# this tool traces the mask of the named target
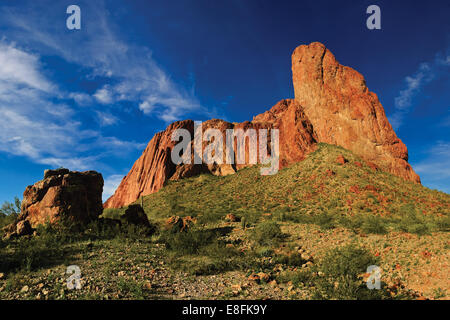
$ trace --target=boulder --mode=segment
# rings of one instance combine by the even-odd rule
[[[24,192],[21,211],[16,221],[5,229],[7,237],[15,236],[19,236],[32,233],[32,229],[40,225],[48,223],[55,223],[62,219],[67,219],[76,223],[87,223],[97,218],[103,211],[102,201],[103,181],[102,175],[94,171],[78,172],[65,169],[59,169],[57,170],[46,170],[44,174],[44,179],[37,182],[33,185],[28,186]]]
[[[146,214],[141,206],[136,204],[132,204],[134,205],[127,206],[129,207],[126,209],[124,214],[120,217],[120,221],[123,223],[132,224],[145,227],[151,227],[151,225]]]

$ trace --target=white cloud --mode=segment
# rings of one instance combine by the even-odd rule
[[[76,93],[71,93],[67,96],[70,98],[74,100],[78,105],[82,106],[86,106],[92,104],[92,97],[88,94],[80,92],[74,92]]]
[[[420,64],[419,68],[412,76],[408,76],[405,78],[406,88],[400,91],[398,96],[395,99],[395,110],[393,114],[388,117],[394,129],[398,129],[403,123],[403,119],[412,108],[414,104],[413,100],[421,91],[423,87],[439,77],[441,73],[443,73],[446,68],[450,66],[450,55],[443,57],[439,53],[433,61]]]
[[[0,79],[15,84],[24,84],[33,89],[49,92],[53,89],[53,86],[42,76],[38,70],[39,66],[39,57],[35,55],[25,52],[15,47],[14,44],[9,44],[3,41],[0,41]]]
[[[53,102],[57,97],[45,91],[48,87],[58,91],[57,86],[51,83],[43,74],[39,61],[36,57],[12,44],[0,40],[0,57],[14,57],[7,61],[13,61],[18,70],[28,70],[22,74],[13,75],[4,68],[0,72],[0,151],[19,156],[24,156],[37,163],[44,164],[56,167],[63,166],[78,170],[82,170],[94,167],[102,156],[122,150],[132,150],[143,146],[135,142],[122,141],[114,137],[104,137],[99,131],[84,129],[77,117],[77,111],[63,103]],[[108,124],[112,124],[115,120],[113,116],[103,113],[103,121]],[[97,156],[88,156],[94,151]]]
[[[83,12],[89,12],[89,20],[84,20],[82,30],[76,33],[67,34],[61,31],[52,21],[52,16],[41,17],[35,14],[43,9],[33,10],[32,6],[20,11],[10,9],[0,12],[0,19],[5,21],[10,25],[9,31],[19,38],[28,43],[39,45],[44,53],[60,55],[66,60],[84,67],[88,69],[92,77],[99,76],[105,77],[111,80],[109,84],[98,89],[93,96],[99,103],[107,105],[122,101],[130,101],[145,114],[155,116],[165,121],[171,121],[180,119],[188,113],[193,112],[203,113],[207,111],[201,105],[191,90],[185,90],[183,85],[177,84],[170,76],[155,60],[149,48],[127,43],[120,38],[120,26],[116,25],[109,15],[106,2],[100,1],[82,2]]]
[[[119,122],[119,118],[107,112],[96,111],[96,114],[101,126],[108,126],[116,124]]]
[[[108,86],[104,86],[104,87],[98,90],[97,91],[93,96],[95,97],[97,101],[103,104],[109,104],[113,103],[113,99],[112,94]]]
[[[122,175],[112,175],[104,179],[103,197],[103,201],[105,201],[111,196],[112,196],[122,180],[124,176]]]

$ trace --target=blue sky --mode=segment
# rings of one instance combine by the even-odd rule
[[[408,146],[411,163],[425,186],[450,192],[450,25],[448,21],[450,6],[449,1],[304,1],[199,0],[175,1],[15,1],[0,2],[0,182],[0,201],[21,197],[26,186],[42,178],[44,169],[62,166],[75,170],[98,170],[105,178],[105,198],[111,194],[155,133],[163,129],[172,121],[183,119],[205,120],[213,117],[240,122],[265,111],[281,99],[293,97],[290,58],[295,46],[316,41],[324,43],[342,64],[351,66],[363,74],[371,91],[377,93],[398,135]],[[381,7],[382,30],[366,29],[366,7],[375,3]],[[66,25],[66,7],[75,3],[81,7],[81,30],[67,30]]]

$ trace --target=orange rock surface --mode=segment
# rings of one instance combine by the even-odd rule
[[[279,146],[280,168],[302,160],[320,142],[338,145],[350,150],[365,159],[371,167],[381,169],[408,180],[420,183],[420,179],[408,163],[408,152],[406,147],[393,130],[375,93],[369,91],[362,75],[351,68],[339,64],[332,53],[321,43],[316,42],[309,45],[301,45],[294,50],[292,57],[292,67],[295,99],[283,99],[269,110],[244,123],[230,123],[222,120],[214,119],[203,123],[203,132],[208,128],[218,128],[225,136],[225,129],[279,129]],[[144,195],[148,195],[161,189],[166,181],[170,179],[174,180],[192,176],[205,172],[220,175],[232,174],[237,170],[249,165],[248,146],[245,154],[246,164],[221,164],[205,165],[187,164],[175,165],[171,160],[171,151],[178,142],[171,141],[173,131],[181,128],[189,130],[193,141],[194,131],[194,122],[190,120],[174,122],[165,130],[155,135],[128,174],[122,181],[114,195],[110,197],[104,205],[105,208],[115,208],[130,204]],[[203,141],[202,148],[206,147],[207,143]],[[268,139],[268,150],[270,150],[270,139]]]
[[[381,169],[408,180],[420,183],[420,179],[408,163],[408,152],[406,146],[396,135],[385,114],[384,110],[375,93],[369,91],[363,76],[352,68],[340,65],[331,52],[321,43],[315,42],[308,45],[302,45],[296,48],[292,55],[292,68],[295,99],[303,106],[305,113],[312,124],[320,142],[338,145],[350,150],[369,161],[378,165]]]
[[[192,140],[191,145],[192,151],[194,142],[194,122],[190,120],[174,122],[167,127],[165,131],[156,134],[149,143],[141,156],[135,163],[129,173],[124,178],[113,196],[104,203],[104,208],[115,208],[130,204],[143,195],[147,195],[157,191],[162,188],[165,182],[170,179],[175,180],[208,172],[217,175],[222,176],[234,173],[238,170],[249,165],[249,157],[248,142],[246,147],[244,164],[236,164],[236,154],[234,164],[225,164],[225,147],[223,151],[224,157],[223,164],[206,165],[195,164],[191,155],[191,164],[175,165],[171,160],[171,151],[178,142],[171,141],[172,133],[177,129],[187,129],[191,134]],[[290,99],[281,101],[268,111],[255,117],[252,121],[248,121],[241,123],[231,123],[216,119],[208,120],[201,125],[203,133],[209,128],[219,129],[222,133],[225,141],[225,129],[241,129],[245,131],[249,129],[268,129],[268,150],[270,150],[270,128],[279,128],[280,168],[297,161],[301,161],[307,153],[313,150],[316,143],[316,138],[311,125],[305,115],[301,106],[294,100]],[[208,143],[203,141],[202,149],[206,147]],[[236,151],[236,141],[234,147]]]

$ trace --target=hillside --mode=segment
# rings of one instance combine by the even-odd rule
[[[413,232],[424,232],[436,230],[448,230],[450,209],[450,195],[423,187],[422,185],[407,181],[367,165],[365,161],[351,152],[340,147],[324,144],[319,144],[316,151],[308,155],[306,159],[281,170],[274,176],[261,176],[257,167],[243,169],[233,175],[221,177],[206,174],[174,182],[170,181],[158,192],[144,197],[144,208],[150,219],[159,220],[175,215],[196,217],[203,222],[209,222],[221,220],[229,213],[246,217],[248,221],[255,221],[266,215],[270,215],[275,219],[302,222],[312,221],[317,222],[330,220],[331,224],[336,223],[350,226],[367,217],[372,217],[390,230],[403,230]],[[105,209],[105,215],[114,213],[115,209]],[[337,160],[341,156],[346,160],[343,164]]]
[[[40,226],[35,235],[0,242],[0,299],[7,299],[448,299],[450,294],[449,267],[449,215],[450,195],[429,189],[368,166],[351,152],[337,146],[318,144],[316,150],[308,155],[305,160],[289,166],[272,176],[261,176],[257,167],[243,169],[231,176],[217,177],[210,174],[169,182],[157,192],[141,199],[152,226],[152,232],[127,224],[120,226],[109,219],[94,220],[82,233],[74,227]],[[198,221],[183,232],[175,232],[167,226],[167,218],[175,215],[195,217]],[[78,265],[82,274],[82,290],[68,290],[66,270],[68,264]],[[366,286],[367,276],[366,270],[371,264],[381,267],[381,290],[369,290]],[[127,207],[117,209],[104,209],[103,217],[118,219]]]
[[[308,277],[324,267],[328,271],[343,268],[360,268],[360,273],[374,258],[383,270],[383,279],[388,296],[403,299],[423,296],[427,298],[448,298],[450,283],[448,276],[449,265],[450,195],[424,187],[369,166],[359,157],[340,147],[319,143],[317,149],[303,161],[284,168],[274,176],[261,176],[257,167],[246,168],[231,176],[219,177],[208,174],[167,183],[160,191],[140,199],[150,220],[164,230],[167,218],[175,215],[195,217],[198,221],[192,231],[157,238],[165,244],[165,260],[172,273],[187,272],[196,276],[192,281],[198,282],[211,281],[213,287],[224,281],[225,297],[256,298],[263,297],[305,299],[311,298],[364,299],[378,298],[373,296],[364,296],[355,285],[343,280],[349,291],[331,290],[328,284]],[[261,271],[269,275],[268,285],[255,286],[246,279]],[[106,209],[103,215],[110,218],[119,217],[124,209]],[[206,298],[202,292],[195,293],[183,288],[183,297]],[[227,244],[224,249],[210,233],[221,229],[219,238]],[[302,254],[298,261],[294,258],[296,250]],[[211,294],[208,298],[219,298],[221,294]],[[236,222],[230,219],[230,214],[236,216]]]

